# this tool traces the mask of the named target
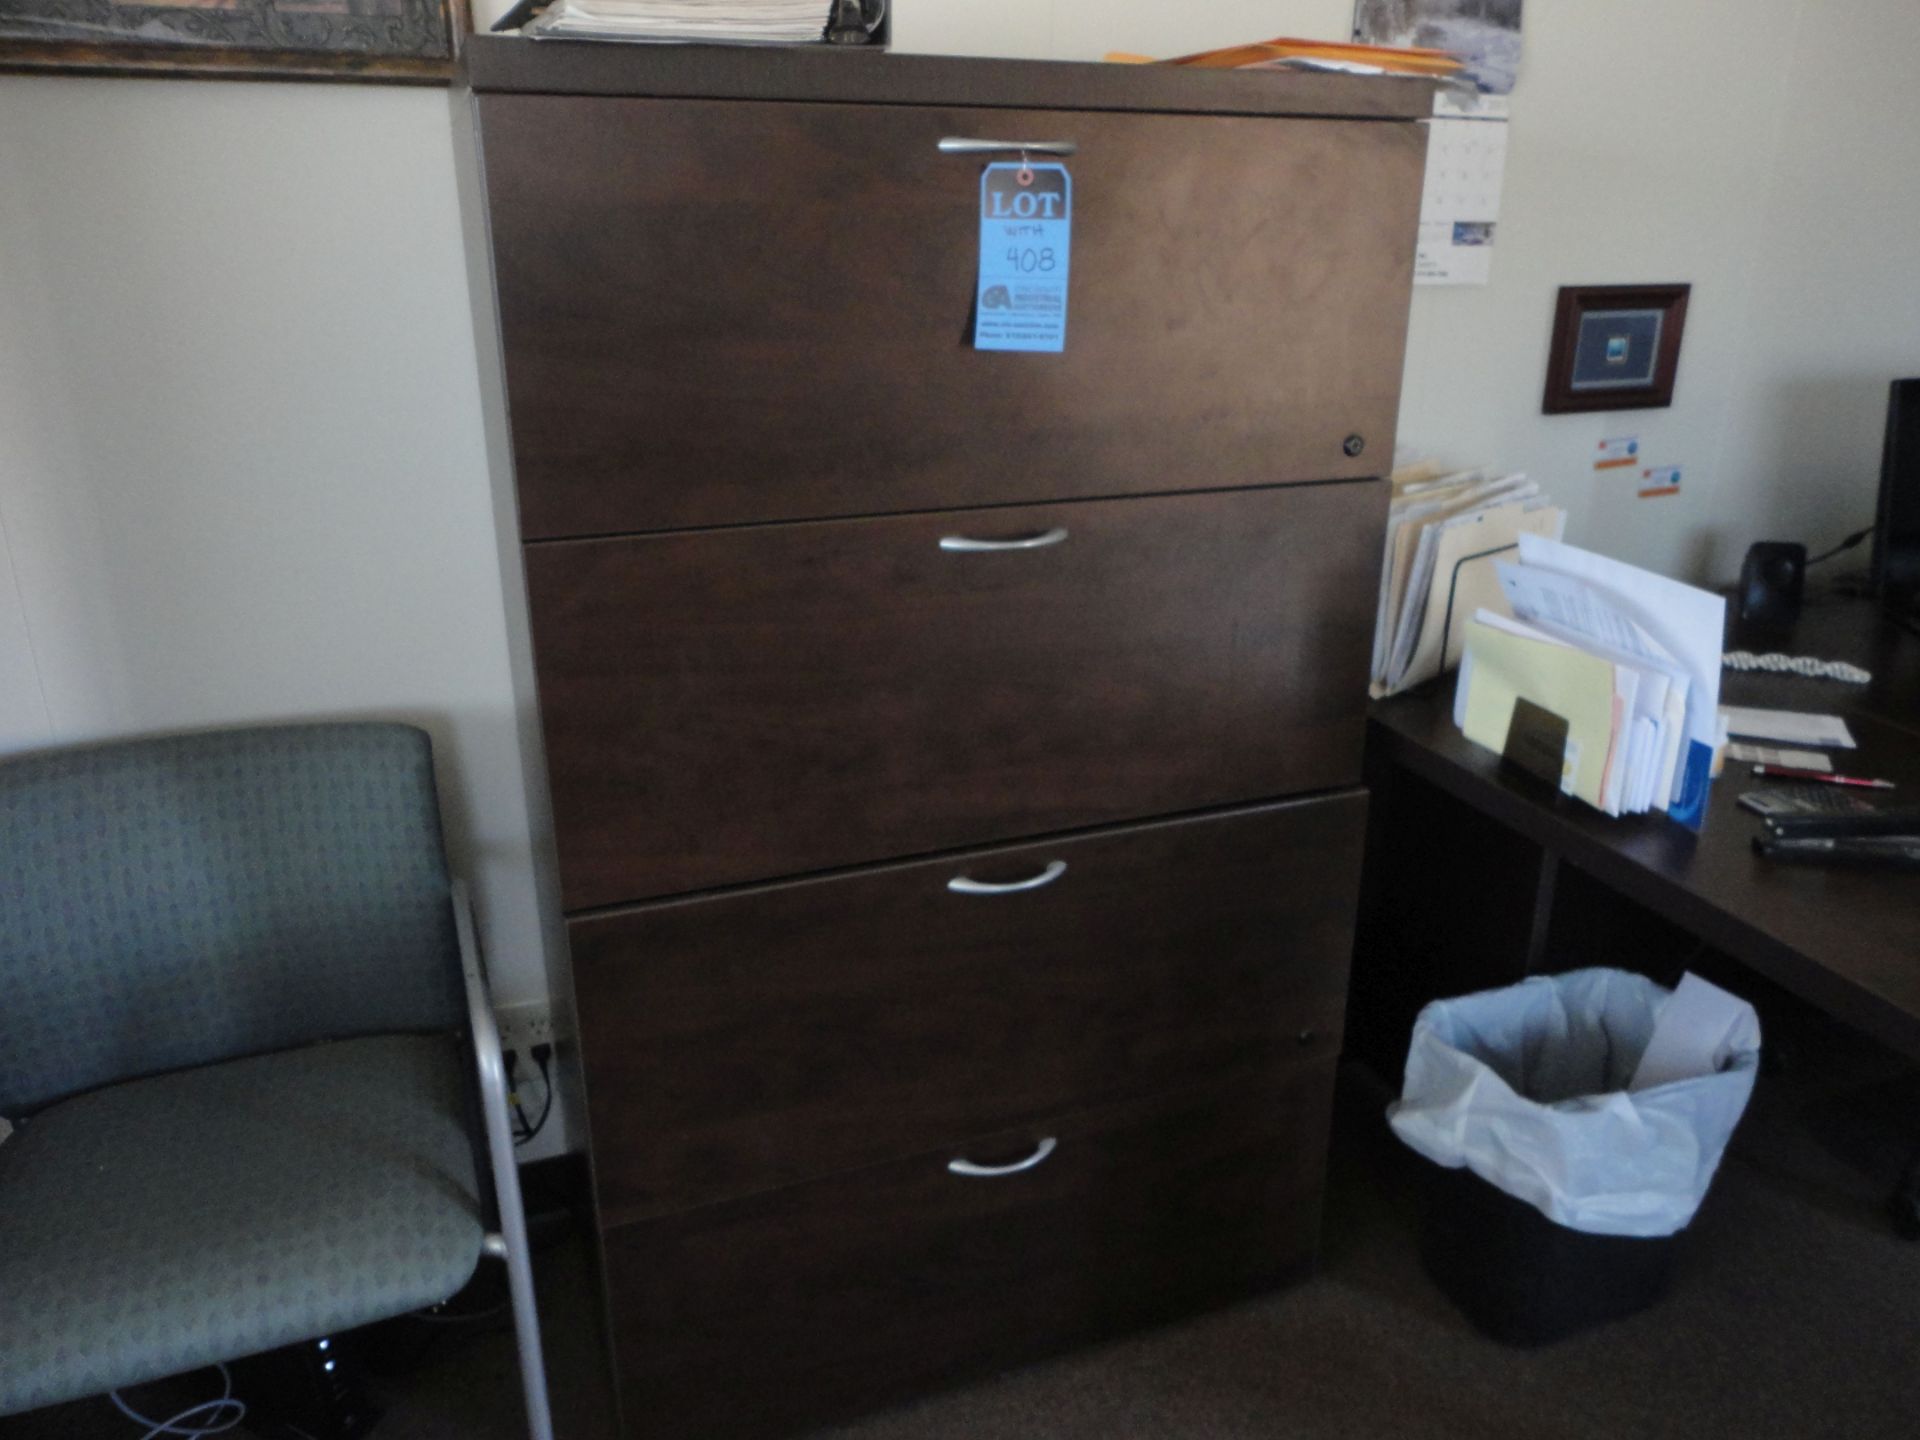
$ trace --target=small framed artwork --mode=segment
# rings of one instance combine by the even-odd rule
[[[1667,408],[1672,402],[1691,286],[1684,285],[1564,287],[1559,293],[1543,408],[1547,414]]]
[[[451,78],[458,44],[468,26],[467,0],[0,0],[0,71],[60,70],[99,74],[207,75],[234,78],[315,78],[445,85]]]

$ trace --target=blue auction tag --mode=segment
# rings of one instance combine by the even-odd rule
[[[982,175],[980,258],[974,343],[979,350],[1059,353],[1065,350],[1072,229],[1072,179],[1064,165],[1023,163],[991,163]]]

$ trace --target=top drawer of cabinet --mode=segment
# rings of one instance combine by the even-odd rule
[[[1392,456],[1424,148],[1420,126],[1379,121],[485,94],[478,100],[524,537],[538,539],[1374,476]],[[977,351],[971,341],[979,264],[982,157],[942,154],[947,138],[1071,142],[1074,213],[1066,350],[1059,355]]]

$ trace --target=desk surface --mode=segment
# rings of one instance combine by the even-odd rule
[[[1779,782],[1750,778],[1748,766],[1730,763],[1714,790],[1706,828],[1698,837],[1661,815],[1610,818],[1502,765],[1497,756],[1467,742],[1451,722],[1453,688],[1450,677],[1428,691],[1376,704],[1372,714],[1372,743],[1383,757],[1419,775],[1804,998],[1916,1059],[1920,1059],[1920,875],[1777,865],[1759,858],[1750,846],[1760,820],[1735,804],[1745,790]],[[1881,618],[1863,601],[1812,601],[1791,636],[1733,635],[1729,646],[1848,660],[1874,673],[1870,687],[1771,675],[1725,675],[1721,703],[1846,715],[1860,749],[1834,753],[1839,770],[1893,779],[1901,787],[1881,801],[1920,807],[1920,637]]]

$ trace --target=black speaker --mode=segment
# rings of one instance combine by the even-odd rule
[[[1744,563],[1740,582],[1738,614],[1741,623],[1766,628],[1785,628],[1798,618],[1803,598],[1808,556],[1805,545],[1779,542],[1760,542],[1751,547]]]
[[[1895,380],[1891,389],[1873,559],[1873,583],[1876,593],[1895,606],[1911,604],[1920,592],[1920,379]]]

